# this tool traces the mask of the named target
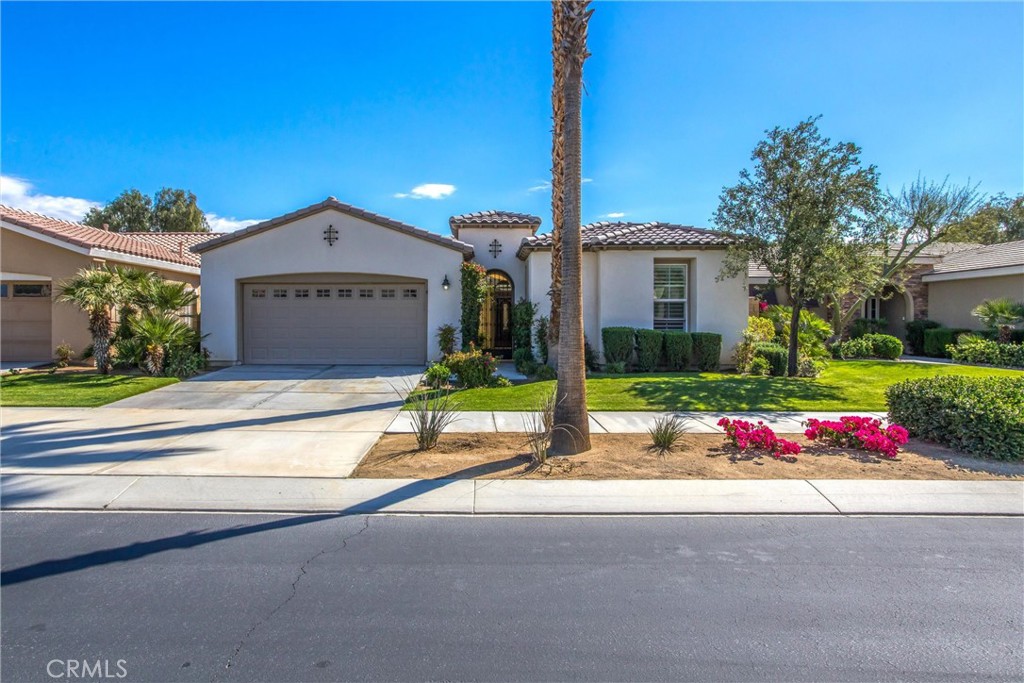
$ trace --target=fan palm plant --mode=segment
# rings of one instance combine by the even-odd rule
[[[130,296],[130,288],[126,285],[119,268],[103,267],[102,268],[82,269],[74,276],[62,283],[58,301],[75,305],[88,315],[88,328],[92,339],[93,355],[99,374],[108,374],[110,370],[110,343],[115,331],[114,318],[114,309],[125,304]]]
[[[587,49],[588,24],[593,11],[589,6],[591,0],[554,0],[555,12],[560,14],[561,41],[556,50],[562,54],[564,73],[563,93],[564,101],[563,126],[564,147],[563,198],[561,236],[561,260],[562,289],[558,340],[559,346],[557,390],[554,421],[563,428],[552,435],[551,451],[555,454],[568,455],[590,450],[589,420],[586,403],[586,377],[583,320],[582,281],[581,199],[582,180],[581,125],[582,73],[584,62],[590,54]]]
[[[972,310],[972,315],[979,318],[989,329],[999,329],[999,342],[1004,343],[1009,343],[1012,337],[1011,328],[1024,320],[1024,303],[1018,303],[1008,298],[1004,297],[984,301]]]
[[[144,309],[152,313],[163,314],[174,314],[190,307],[198,300],[198,295],[190,284],[179,282],[175,282],[156,278],[146,283],[140,294],[140,301]]]
[[[151,313],[147,312],[130,322],[133,334],[145,345],[145,357],[144,364],[147,371],[154,376],[162,375],[164,371],[164,363],[167,346],[183,345],[190,343],[194,335],[193,330],[187,325],[171,314]]]

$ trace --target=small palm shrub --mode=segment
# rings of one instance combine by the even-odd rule
[[[456,418],[457,414],[450,401],[450,394],[447,389],[442,392],[436,391],[412,392],[408,400],[412,406],[410,417],[417,444],[418,450],[430,450],[436,446],[440,436],[444,431]]]
[[[1012,327],[1024,320],[1024,303],[1019,303],[1005,297],[985,301],[972,310],[972,315],[979,318],[987,328],[999,330],[999,342],[1009,344]]]
[[[435,389],[441,388],[449,382],[452,372],[448,366],[442,363],[432,363],[427,369],[425,373],[425,378],[427,385]]]
[[[633,359],[635,330],[631,327],[618,326],[602,328],[602,339],[605,361],[609,363],[621,362],[627,364]]]
[[[146,350],[146,343],[139,336],[125,335],[113,340],[110,353],[112,366],[121,369],[144,369],[144,362]]]
[[[636,346],[637,368],[640,372],[650,372],[656,369],[661,360],[664,343],[664,333],[658,330],[638,329],[635,332]]]
[[[446,358],[445,363],[450,370],[458,377],[459,384],[468,388],[488,386],[497,368],[497,360],[489,353],[482,352],[471,343],[468,350],[451,354]]]
[[[720,360],[722,345],[722,338],[721,334],[696,332],[691,334],[693,341],[694,354],[698,369],[703,372],[717,371],[720,367]]]
[[[438,327],[436,334],[439,347],[443,356],[446,357],[454,353],[457,342],[457,330],[455,326],[450,324],[445,324]]]
[[[689,333],[680,331],[664,331],[665,361],[670,370],[679,371],[685,371],[691,364],[693,353],[693,339]]]
[[[656,418],[653,424],[648,431],[652,441],[653,448],[661,454],[664,454],[671,451],[682,437],[685,431],[683,422],[678,417],[674,416],[660,416]]]
[[[144,345],[145,351],[143,359],[143,365],[148,372],[155,376],[164,375],[164,362],[168,347],[188,345],[194,338],[194,331],[187,325],[171,314],[160,314],[144,313],[139,317],[131,320],[130,325],[135,338]]]

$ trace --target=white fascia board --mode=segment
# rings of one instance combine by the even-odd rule
[[[1007,266],[995,268],[985,268],[972,270],[936,273],[931,273],[923,276],[922,281],[926,283],[932,282],[949,281],[1004,276],[1011,275],[1024,274],[1024,264]]]
[[[150,268],[196,275],[200,275],[200,268],[171,262],[96,248],[88,252],[93,258],[113,261]]]

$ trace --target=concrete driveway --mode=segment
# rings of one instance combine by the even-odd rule
[[[0,448],[0,473],[62,474],[311,477],[347,477],[399,412],[407,388],[415,384],[423,370],[418,367],[374,366],[235,366],[95,409],[3,408]]]

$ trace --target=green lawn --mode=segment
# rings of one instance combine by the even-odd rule
[[[96,407],[178,382],[177,378],[118,375],[102,375],[80,372],[69,372],[56,374],[38,373],[3,376],[0,380],[0,405],[8,407]]]
[[[954,374],[971,376],[1020,375],[1020,371],[956,365],[884,361],[833,361],[819,378],[757,378],[728,373],[665,373],[614,375],[596,375],[587,381],[588,405],[591,410],[622,411],[719,411],[774,410],[821,411],[878,411],[886,409],[884,392],[886,387],[900,380]],[[539,398],[552,389],[554,381],[531,383],[504,388],[463,390],[452,395],[453,402],[461,410],[532,410]]]

